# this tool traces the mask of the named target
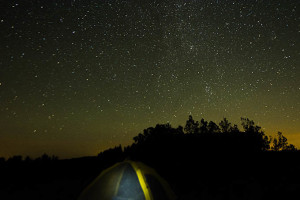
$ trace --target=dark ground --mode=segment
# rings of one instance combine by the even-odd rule
[[[168,181],[179,199],[244,199],[288,199],[297,196],[300,190],[300,177],[299,152],[260,152],[241,156],[241,155],[212,154],[200,155],[193,157],[193,155],[185,156],[176,162],[171,163],[169,158],[155,162],[150,160],[141,160],[156,169],[158,173]],[[104,169],[114,163],[123,159],[122,155],[118,157],[119,147],[100,155],[99,157],[89,157],[67,160],[53,160],[25,161],[11,160],[1,163],[0,195],[1,199],[75,199],[86,185]],[[109,159],[113,154],[115,159]]]

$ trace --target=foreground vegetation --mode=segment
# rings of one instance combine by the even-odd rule
[[[293,145],[288,143],[287,138],[280,132],[273,138],[265,134],[253,121],[246,118],[241,119],[241,131],[237,125],[231,124],[225,117],[220,123],[208,122],[203,119],[196,121],[190,115],[184,127],[179,126],[174,128],[169,124],[159,124],[154,127],[149,127],[133,138],[133,144],[124,148],[118,146],[100,153],[96,156],[64,160],[60,160],[55,156],[44,155],[36,160],[28,157],[24,159],[20,156],[15,156],[6,160],[4,158],[0,159],[0,199],[11,199],[27,198],[32,199],[75,199],[79,194],[102,170],[115,163],[128,159],[141,161],[157,170],[170,184],[179,198],[184,199],[201,199],[205,198],[228,199],[234,198],[243,199],[272,199],[280,197],[284,198],[293,197],[300,188],[300,184],[296,181],[300,179],[300,169],[298,163],[300,153]]]

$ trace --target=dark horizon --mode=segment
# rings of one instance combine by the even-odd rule
[[[202,119],[197,121],[191,115],[184,126],[173,127],[169,124],[158,124],[154,127],[149,127],[134,137],[133,144],[123,149],[121,145],[107,150],[93,157],[84,157],[73,159],[61,160],[56,157],[46,155],[34,160],[27,158],[23,161],[21,157],[14,157],[6,161],[0,158],[0,198],[17,199],[23,198],[44,200],[57,199],[83,199],[101,199],[106,193],[121,197],[128,196],[128,192],[142,191],[135,188],[140,184],[132,181],[147,181],[147,188],[151,187],[152,196],[165,195],[158,188],[162,186],[157,182],[153,181],[153,173],[161,176],[165,182],[160,182],[169,185],[169,190],[174,198],[161,198],[165,200],[188,200],[217,198],[222,200],[235,199],[264,199],[269,200],[280,197],[290,198],[298,194],[300,186],[298,182],[300,176],[300,172],[298,163],[300,152],[280,133],[273,139],[264,134],[261,128],[252,121],[246,118],[241,119],[243,129],[241,130],[224,118],[219,124]],[[141,172],[146,173],[145,179],[132,179]],[[111,192],[112,187],[119,189],[124,192]],[[129,171],[128,167],[131,162],[133,168]],[[112,183],[121,184],[118,187]],[[124,181],[120,181],[121,176]],[[134,197],[136,199],[146,199]],[[106,198],[110,200],[116,198]]]
[[[190,114],[186,122],[185,126],[178,125],[177,128],[168,123],[164,124],[158,124],[153,127],[149,127],[145,129],[132,138],[133,143],[123,146],[120,144],[98,152],[97,155],[87,155],[79,157],[67,158],[60,158],[59,155],[53,155],[45,153],[36,158],[22,155],[16,155],[8,157],[1,157],[3,162],[16,159],[20,161],[38,160],[44,158],[62,159],[85,158],[98,156],[106,152],[116,149],[126,152],[128,149],[132,148],[136,145],[143,145],[144,141],[150,140],[146,138],[155,133],[155,137],[159,138],[170,137],[171,140],[172,137],[184,136],[187,138],[193,136],[199,143],[199,148],[208,150],[208,156],[211,148],[205,145],[206,140],[213,142],[219,150],[226,151],[230,149],[231,154],[232,153],[243,151],[251,151],[253,140],[251,134],[258,134],[254,138],[260,147],[253,152],[276,151],[274,152],[283,151],[298,151],[297,147],[289,141],[282,132],[278,131],[275,136],[266,135],[262,127],[258,126],[253,120],[246,118],[241,118],[241,124],[239,125],[233,123],[224,118],[221,122],[217,123],[203,119],[199,120],[195,120]],[[221,137],[223,141],[218,141],[217,137]],[[256,137],[261,137],[260,142]],[[178,146],[181,146],[180,141],[178,141]],[[239,143],[242,143],[237,146],[234,146]]]
[[[45,151],[40,154],[36,154],[35,156],[30,155],[21,153],[7,156],[1,156],[0,154],[0,158],[5,158],[3,159],[7,160],[11,158],[20,156],[24,159],[29,158],[34,160],[40,158],[44,155],[57,157],[59,159],[70,159],[88,157],[92,157],[96,156],[100,153],[116,147],[121,145],[123,150],[135,143],[134,142],[134,140],[141,132],[141,131],[138,133],[133,137],[129,139],[127,144],[121,144],[121,143],[109,146],[105,148],[101,148],[94,154],[84,154],[77,156],[65,156],[65,157],[58,154],[50,153]],[[294,144],[292,139],[291,141],[287,134],[280,132],[282,131],[277,131],[276,133],[269,135],[264,131],[264,128],[259,126],[261,131],[271,140],[270,143],[272,143],[274,139],[274,138],[278,138],[278,134],[279,132],[283,134],[286,139],[288,139],[288,144],[292,144],[297,149],[299,149],[299,146]],[[221,120],[221,121],[216,123],[217,128],[225,119],[230,125],[232,129],[234,125],[238,130],[243,130],[243,126],[242,123],[243,119],[249,119],[247,118],[241,118],[240,123],[241,124],[236,124],[229,121],[226,117]],[[210,121],[205,121],[206,120],[202,118],[200,119],[195,119],[195,122],[199,123],[200,126],[201,124],[201,120],[202,120],[207,123],[211,122],[215,123],[216,122]],[[166,124],[160,123],[162,124],[156,124],[156,126],[158,125],[166,125],[168,124],[174,128],[175,126],[174,126],[168,122]],[[185,126],[179,125],[176,126],[178,127],[183,127]],[[151,127],[142,130],[144,130],[144,131],[150,128]],[[187,134],[186,130],[185,132],[184,130],[184,134]],[[272,151],[271,147],[269,150]],[[191,115],[188,117],[192,117]],[[257,126],[257,124],[253,123]]]

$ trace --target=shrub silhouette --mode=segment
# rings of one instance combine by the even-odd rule
[[[287,139],[285,136],[283,136],[282,132],[278,132],[277,134],[277,138],[274,138],[273,141],[273,145],[271,149],[274,151],[297,151],[296,147],[292,144],[288,144]]]
[[[146,129],[133,138],[134,143],[124,149],[124,156],[134,160],[139,160],[155,168],[160,173],[166,177],[168,181],[174,184],[173,187],[181,193],[188,191],[199,190],[199,180],[210,184],[214,184],[214,180],[222,181],[223,180],[227,182],[235,177],[243,176],[254,177],[258,177],[263,180],[272,179],[272,172],[268,176],[265,171],[257,166],[267,166],[285,157],[292,161],[297,154],[281,154],[279,151],[285,152],[298,151],[293,144],[288,145],[287,140],[281,133],[276,139],[268,136],[262,131],[261,127],[256,125],[253,121],[247,118],[241,118],[241,131],[236,124],[231,123],[225,118],[218,124],[212,121],[208,122],[203,119],[197,121],[190,115],[184,127],[179,126],[176,129],[169,124],[158,124],[154,127],[150,127]],[[277,167],[286,167],[283,163]]]
[[[295,151],[296,149],[294,145],[288,145],[286,137],[283,136],[282,133],[278,133],[278,138],[273,139],[265,134],[262,130],[260,126],[258,126],[251,120],[247,118],[241,118],[241,125],[244,130],[240,130],[236,124],[232,125],[225,117],[219,124],[219,126],[213,121],[208,122],[203,119],[199,121],[195,121],[191,115],[190,115],[185,125],[184,129],[180,125],[178,128],[174,128],[169,124],[158,124],[154,127],[150,127],[146,129],[133,138],[134,144],[130,148],[137,148],[140,150],[147,148],[152,148],[151,145],[155,145],[155,148],[163,148],[160,150],[165,150],[168,148],[185,149],[194,148],[199,152],[200,150],[208,152],[209,151],[217,151],[222,152],[226,151],[233,152],[258,152],[271,150],[276,151]]]

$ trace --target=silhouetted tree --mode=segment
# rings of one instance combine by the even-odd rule
[[[246,118],[241,118],[241,124],[243,128],[241,132],[236,124],[232,125],[225,117],[218,125],[212,121],[208,122],[203,119],[199,122],[194,120],[192,116],[190,115],[184,128],[181,125],[177,128],[172,128],[170,124],[158,124],[154,127],[150,127],[146,129],[141,133],[134,137],[134,144],[140,145],[147,144],[150,148],[152,144],[159,142],[162,146],[164,142],[170,146],[170,143],[175,142],[177,146],[182,146],[178,140],[187,142],[191,139],[191,144],[195,145],[195,148],[205,150],[224,151],[224,150],[233,151],[246,151],[253,152],[270,150],[271,142],[273,142],[272,150],[276,151],[283,150],[288,150],[292,151],[296,149],[294,145],[288,145],[285,137],[280,133],[274,140],[270,137],[266,136],[261,127],[256,125],[253,120]],[[176,137],[176,135],[181,135],[186,137],[183,141],[183,137]],[[184,136],[185,133],[190,136]],[[216,133],[223,133],[220,135]]]
[[[220,128],[223,133],[227,133],[231,131],[232,127],[230,122],[225,118],[223,118],[223,119],[219,124]]]
[[[200,122],[199,132],[202,134],[204,134],[208,133],[208,122],[206,121],[202,118]]]
[[[194,121],[192,116],[190,115],[189,114],[189,118],[186,122],[186,124],[184,130],[187,134],[195,134],[199,133],[199,123],[197,120],[196,122]]]
[[[42,161],[51,161],[51,159],[46,153],[42,155],[41,158]]]
[[[28,156],[26,156],[24,160],[25,163],[29,164],[33,162],[33,160]]]
[[[282,150],[284,151],[295,151],[293,152],[299,151],[297,149],[293,144],[288,144],[290,145],[287,145],[285,149]]]
[[[241,118],[242,124],[243,130],[244,128],[244,134],[245,132],[248,140],[247,142],[250,143],[252,143],[252,146],[257,150],[261,151],[265,151],[270,149],[270,141],[269,137],[266,136],[263,131],[262,131],[260,126],[255,125],[254,121],[247,118]]]
[[[139,133],[138,136],[136,136],[133,138],[136,144],[137,143],[143,143],[145,139],[145,136],[143,134]]]
[[[52,155],[51,159],[52,161],[56,161],[59,160],[59,157],[54,155]]]
[[[184,134],[183,127],[179,125],[177,129],[176,128],[176,133],[180,135],[183,135]]]
[[[270,146],[272,139],[272,138],[265,135],[261,136],[263,137],[263,142],[262,140],[263,145],[262,143],[263,147],[263,150],[270,150],[271,147]]]
[[[282,133],[283,132],[278,132],[277,135],[277,137],[273,139],[273,144],[271,149],[274,151],[297,151],[296,147],[292,144],[288,144],[288,140],[287,139]]]
[[[234,133],[239,133],[240,131],[238,127],[238,125],[234,124],[232,128],[231,126],[231,132]]]
[[[215,122],[211,121],[208,123],[207,129],[208,127],[208,132],[211,133],[219,133],[220,132],[220,128],[219,127]]]
[[[18,155],[16,156],[14,156],[8,159],[7,162],[14,165],[20,164],[22,161],[22,156]]]
[[[277,133],[277,138],[275,138],[273,139],[273,143],[272,150],[277,151],[283,150],[287,145],[288,144],[287,142],[287,138],[283,136],[284,135],[280,132]]]
[[[102,162],[106,164],[112,164],[112,163],[120,161],[124,159],[124,155],[123,150],[121,145],[120,145],[113,148],[108,149],[98,154],[98,159]]]
[[[247,118],[241,118],[242,124],[244,131],[249,133],[258,132],[262,129],[260,128],[262,127],[255,125],[254,121]]]

